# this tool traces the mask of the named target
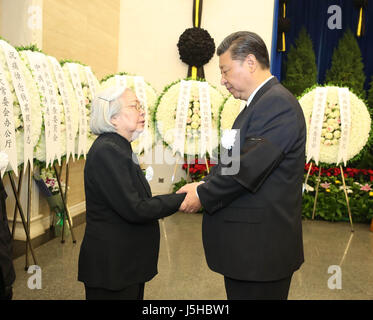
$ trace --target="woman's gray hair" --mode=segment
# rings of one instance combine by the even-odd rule
[[[110,132],[116,132],[116,129],[111,122],[111,118],[118,114],[122,108],[122,104],[119,98],[123,93],[125,89],[117,87],[113,87],[105,90],[99,93],[93,100],[91,106],[91,111],[90,126],[91,130],[95,135],[99,135],[103,133]]]

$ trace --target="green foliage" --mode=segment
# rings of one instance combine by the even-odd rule
[[[181,180],[175,183],[173,187],[173,192],[176,192],[177,191],[182,187],[187,184],[187,181],[183,178],[181,178]]]
[[[342,86],[345,86],[351,89],[360,97],[364,99],[366,95],[364,88],[364,83],[366,79],[364,72],[364,66],[362,60],[362,55],[357,41],[354,35],[350,29],[348,29],[340,40],[337,47],[333,52],[331,68],[326,73],[326,83]]]
[[[43,51],[42,50],[38,48],[36,44],[32,44],[25,46],[19,46],[14,48],[18,51],[23,51],[28,50],[30,51],[43,53]]]
[[[313,48],[312,41],[305,28],[302,28],[295,42],[295,46],[291,46],[287,55],[287,60],[285,64],[286,74],[284,81],[282,82],[284,86],[296,96],[301,95],[304,90],[311,87],[317,83],[317,70],[315,54]]]
[[[85,64],[80,62],[80,61],[68,59],[64,59],[59,61],[62,67],[65,63],[74,63],[79,64],[84,66],[88,66]]]
[[[367,100],[363,102],[365,102],[372,120],[371,125],[371,131],[370,136],[366,145],[363,150],[360,154],[360,157],[354,161],[350,161],[349,166],[352,166],[363,169],[373,168],[373,76],[372,76],[369,90]]]
[[[373,76],[372,76],[370,84],[370,88],[368,92],[367,103],[367,105],[369,109],[371,112],[372,115],[373,111]]]
[[[345,194],[342,188],[342,181],[340,176],[321,176],[317,200],[315,219],[330,221],[349,221],[349,217],[347,207]],[[366,187],[372,184],[362,176],[360,177],[346,177],[345,180],[348,190],[348,198],[353,222],[369,223],[373,217],[373,191],[365,191],[360,189],[364,186]],[[317,181],[318,177],[315,175],[309,177],[307,184],[315,190],[309,191],[305,191],[303,195],[303,218],[312,219],[313,207],[314,205]],[[326,186],[330,183],[329,187]]]
[[[100,83],[102,83],[107,80],[115,76],[116,75],[129,75],[128,73],[124,72],[120,72],[115,74],[110,74],[104,77],[100,80]]]

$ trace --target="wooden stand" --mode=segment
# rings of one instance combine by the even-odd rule
[[[349,204],[349,200],[346,186],[345,181],[342,165],[340,165],[340,168],[343,185],[343,189],[345,196],[346,202],[349,218],[351,228],[351,232],[354,232],[352,217],[350,208]],[[320,165],[319,169],[319,173],[318,175],[316,188],[315,199],[313,208],[312,219],[313,221],[315,216],[317,203],[318,193],[320,183],[321,171],[322,167]],[[305,184],[307,184],[308,178],[313,164],[311,163],[305,180]]]
[[[57,169],[55,162],[53,166],[56,176],[64,208],[63,217],[62,222],[63,220],[62,230],[62,234],[61,243],[65,243],[64,236],[65,217],[67,221],[69,226],[72,238],[74,245],[76,241],[75,237],[71,223],[71,219],[69,211],[67,205],[67,195],[68,185],[69,171],[69,167],[67,163],[66,164],[66,175],[65,188],[65,192],[63,192],[63,191],[60,178],[60,174],[62,170],[62,165],[59,173]]]
[[[28,257],[28,247],[30,249],[33,259],[35,265],[38,265],[34,251],[31,243],[30,234],[30,223],[31,201],[31,194],[32,190],[31,183],[31,167],[29,162],[23,165],[28,166],[27,170],[28,176],[28,184],[27,207],[27,219],[25,219],[23,208],[19,199],[20,195],[22,179],[22,173],[20,173],[18,184],[18,191],[17,189],[11,172],[9,170],[8,175],[11,183],[12,189],[16,202],[14,213],[14,217],[12,229],[12,238],[14,239],[15,226],[17,215],[17,210],[18,208],[26,236],[26,251],[25,255],[26,259],[25,264],[25,271],[27,271],[29,266]]]

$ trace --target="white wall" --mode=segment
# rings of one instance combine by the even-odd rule
[[[187,76],[188,66],[180,60],[177,45],[180,36],[184,30],[193,26],[192,20],[193,0],[138,0],[134,1],[126,0],[121,0],[118,71],[123,71],[143,76],[160,94],[164,87],[174,81]],[[272,27],[273,20],[274,0],[230,0],[203,0],[203,6],[201,27],[207,30],[214,40],[216,48],[226,36],[236,31],[247,30],[258,33],[266,43],[269,53],[271,52]],[[161,165],[153,164],[154,176],[150,184],[154,194],[170,192],[172,185],[171,178],[174,171],[174,165]],[[204,66],[205,74],[207,80],[225,93],[228,93],[220,84],[220,76],[217,57],[215,54],[208,64]],[[176,172],[175,182],[186,176],[179,166]],[[159,179],[163,179],[163,183],[159,183]],[[169,150],[164,151],[169,154]]]
[[[185,29],[192,27],[192,18],[193,0],[139,0],[133,1],[121,0],[121,17],[118,70],[143,75],[160,93],[168,83],[187,76],[188,66],[180,60],[177,47],[178,39]],[[201,27],[207,30],[214,40],[216,48],[226,36],[235,31],[246,30],[258,33],[264,40],[270,53],[271,46],[274,0],[233,0],[229,1],[223,0],[203,0],[203,6]],[[220,76],[218,66],[218,59],[215,55],[204,68],[207,81],[220,88]]]

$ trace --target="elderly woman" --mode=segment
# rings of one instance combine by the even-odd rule
[[[160,235],[158,219],[172,214],[178,210],[186,194],[171,194],[152,197],[150,187],[131,149],[131,141],[144,130],[144,112],[134,92],[129,89],[114,92],[106,91],[100,94],[92,103],[91,126],[92,133],[99,135],[88,152],[84,172],[84,178],[86,202],[86,229],[79,256],[78,280],[84,282],[87,300],[94,299],[143,299],[145,282],[151,280],[157,273],[157,266],[159,250]]]

